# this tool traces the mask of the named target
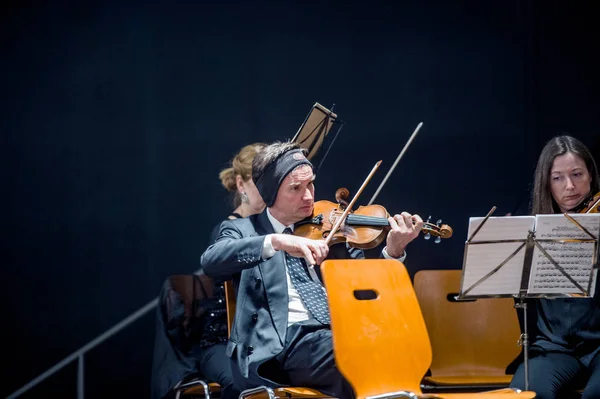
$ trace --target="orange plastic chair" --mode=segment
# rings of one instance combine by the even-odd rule
[[[370,397],[433,398],[447,399],[478,398],[534,398],[536,393],[508,389],[479,393],[441,394],[422,394],[420,383],[432,360],[431,346],[423,317],[409,276],[403,264],[395,260],[379,259],[362,260],[327,260],[320,266],[328,294],[331,316],[334,349],[339,370],[353,386],[358,399]]]
[[[506,375],[506,367],[516,359],[521,350],[517,344],[521,332],[513,298],[490,298],[457,302],[454,298],[460,292],[461,270],[422,270],[415,274],[414,287],[425,321],[429,335],[433,353],[433,360],[430,367],[431,375],[424,378],[422,382],[422,389],[432,391],[440,389],[459,388],[473,390],[508,387],[513,375]]]

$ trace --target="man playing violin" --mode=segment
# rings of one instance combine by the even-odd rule
[[[336,368],[333,351],[326,292],[319,279],[319,265],[327,258],[364,258],[363,251],[340,244],[329,248],[324,240],[314,240],[293,235],[294,224],[312,215],[314,203],[314,177],[312,165],[305,157],[305,151],[295,144],[277,142],[266,147],[254,157],[252,177],[267,207],[262,213],[246,218],[222,222],[217,240],[202,254],[201,263],[205,274],[216,279],[234,279],[237,291],[237,308],[227,352],[234,363],[234,369],[241,387],[249,388],[264,385],[275,387],[289,385],[313,388],[337,398],[354,398],[353,389]],[[381,256],[402,261],[406,258],[405,248],[421,231],[423,220],[418,216],[404,212],[389,218],[390,229]]]

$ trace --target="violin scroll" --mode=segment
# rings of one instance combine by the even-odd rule
[[[436,223],[434,224],[430,222],[432,216],[429,216],[427,220],[423,224],[422,230],[424,234],[424,239],[428,240],[432,237],[436,237],[435,243],[439,243],[443,239],[450,238],[453,233],[453,229],[449,225],[443,224],[441,219],[438,219]]]
[[[336,189],[335,197],[336,201],[340,204],[342,209],[346,209],[349,203],[347,200],[349,198],[350,194],[349,190],[344,187],[342,187],[337,190]]]

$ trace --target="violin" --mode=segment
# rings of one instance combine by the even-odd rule
[[[598,192],[587,200],[585,201],[581,204],[582,208],[577,212],[580,213],[600,213],[600,192]]]
[[[390,215],[382,205],[373,205],[361,206],[348,214],[344,223],[334,234],[331,238],[329,236],[333,227],[348,205],[346,199],[350,193],[346,188],[341,188],[336,191],[336,203],[325,200],[315,202],[312,216],[295,224],[294,235],[317,240],[330,238],[329,245],[346,242],[352,247],[363,249],[371,249],[383,242],[390,227],[388,218]],[[441,220],[436,224],[430,223],[429,220],[423,224],[422,230],[425,234],[426,239],[436,236],[436,243],[452,236],[453,231],[451,227],[445,224],[441,225]]]

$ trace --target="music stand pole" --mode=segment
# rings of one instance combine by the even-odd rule
[[[525,299],[521,293],[519,303],[515,304],[515,308],[519,308],[523,309],[524,319],[524,330],[520,337],[519,343],[522,345],[524,353],[524,368],[525,386],[525,390],[528,391],[529,389],[529,372],[528,368],[529,352],[528,354],[529,346],[528,328],[527,307],[527,303],[523,300]]]

